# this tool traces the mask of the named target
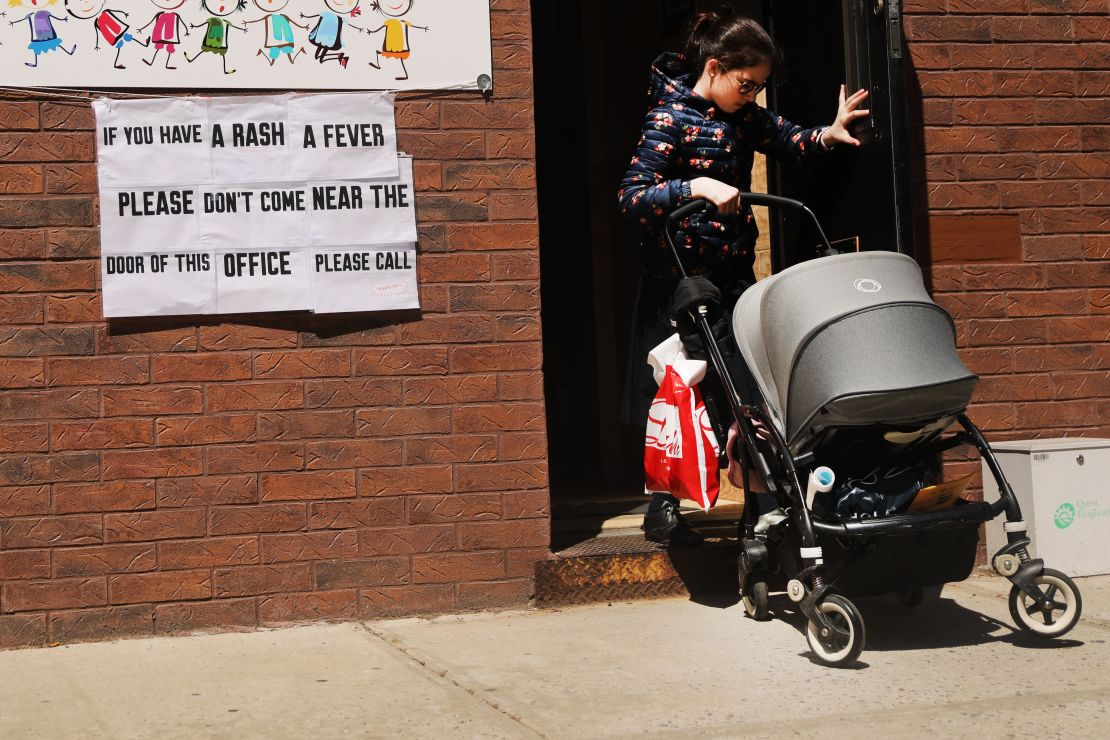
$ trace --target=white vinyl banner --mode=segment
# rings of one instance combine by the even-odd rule
[[[0,55],[5,85],[36,87],[220,89],[376,89],[486,89],[492,74],[489,0],[204,0],[5,0],[6,16],[0,26]]]
[[[416,225],[412,158],[397,152],[391,93],[368,93],[147,101],[95,101],[100,185],[102,273],[105,317],[286,311],[347,312],[419,308],[415,264]],[[358,257],[338,260],[319,256],[349,253]]]

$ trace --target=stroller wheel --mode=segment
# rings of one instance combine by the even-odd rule
[[[749,617],[758,621],[763,621],[769,618],[768,593],[768,587],[766,581],[752,581],[743,590],[742,603],[746,613]]]
[[[865,631],[863,620],[858,610],[851,601],[838,595],[832,594],[825,597],[817,607],[825,615],[835,630],[830,634],[822,635],[820,626],[814,622],[809,622],[806,635],[809,647],[821,663],[831,666],[844,666],[855,662],[864,647]]]
[[[1012,587],[1009,596],[1009,606],[1011,615],[1018,627],[1025,631],[1042,637],[1053,638],[1060,637],[1072,629],[1078,621],[1082,610],[1082,599],[1076,584],[1064,573],[1046,567],[1035,583],[1041,589],[1048,600],[1048,605],[1041,604],[1024,592],[1016,585]]]
[[[916,607],[923,603],[924,599],[924,588],[918,585],[911,585],[898,590],[896,593],[896,597],[901,604],[906,607]]]

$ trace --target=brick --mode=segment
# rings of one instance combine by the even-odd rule
[[[502,501],[503,519],[542,518],[547,518],[550,513],[550,495],[545,489],[538,491],[515,491],[504,494]]]
[[[55,450],[94,450],[124,448],[146,447],[153,444],[154,435],[152,423],[147,419],[116,419],[110,420],[71,422],[54,422],[52,429],[52,442]]]
[[[1075,203],[1081,200],[1079,182],[1042,182],[1012,183],[1005,183],[1000,186],[1002,208],[1015,208],[1035,206],[1048,206],[1064,203]]]
[[[546,547],[534,548],[513,549],[508,551],[507,574],[510,578],[515,577],[534,578],[536,564],[547,559],[551,555]]]
[[[530,160],[535,157],[535,140],[530,130],[505,132],[501,131],[487,131],[485,141],[485,159],[517,159]],[[528,218],[533,216],[523,216],[520,218]]]
[[[445,129],[462,128],[473,129],[531,129],[533,112],[530,102],[485,102],[442,102],[442,124]]]
[[[410,405],[470,403],[496,400],[497,396],[497,378],[492,374],[482,376],[456,376],[421,378],[412,378],[404,380],[404,403]]]
[[[1070,401],[1050,401],[1025,403],[1017,405],[1016,413],[1015,428],[1045,430],[1053,428],[1094,425],[1098,422],[1099,416],[1097,408],[1087,399]]]
[[[250,472],[294,470],[303,469],[305,460],[303,444],[295,442],[277,442],[213,447],[205,448],[206,465],[208,474],[227,475]]]
[[[296,594],[272,594],[259,599],[259,613],[262,624],[281,624],[308,621],[345,620],[356,618],[358,613],[358,591],[354,589],[345,589]]]
[[[223,506],[213,508],[209,515],[209,531],[212,536],[296,531],[305,529],[307,522],[307,512],[304,504],[259,504],[252,506]]]
[[[0,648],[11,648],[26,647],[46,644],[48,640],[48,627],[45,615],[11,615],[9,616],[0,616]]]
[[[135,574],[121,574],[108,577],[109,601],[113,604],[130,604],[207,599],[212,597],[212,575],[208,569],[189,570]]]
[[[1037,121],[1045,123],[1076,124],[1086,123],[1103,125],[1110,117],[1110,97],[1104,98],[1053,98],[1050,105],[1045,101],[1037,101]]]
[[[46,245],[48,256],[52,259],[70,259],[96,258],[100,256],[99,228],[63,228],[61,229],[47,229],[46,234]]]
[[[466,282],[488,282],[490,278],[490,256],[483,254],[455,253],[441,255],[423,254],[419,257],[417,266],[421,284]]]
[[[467,314],[430,317],[400,327],[398,339],[403,344],[449,343],[456,344],[484,342],[493,339],[493,328],[490,316]],[[475,305],[466,306],[467,300],[465,291],[473,286],[450,286],[452,311],[482,310]]]
[[[1041,17],[1019,16],[1017,17],[997,17],[990,19],[991,33],[994,41],[1033,41],[1056,42],[1075,38],[1071,21],[1068,17]]]
[[[401,403],[402,391],[400,383],[391,379],[373,379],[358,378],[350,380],[312,381],[305,383],[304,408],[336,408],[393,405]]]
[[[436,129],[440,127],[441,110],[439,102],[398,100],[396,104],[396,126],[401,129],[428,128]]]
[[[4,580],[46,579],[50,578],[50,550],[12,550],[10,551],[0,551],[0,572]]]
[[[377,346],[393,344],[395,340],[395,332],[392,321],[374,314],[360,315],[358,319],[320,315],[315,317],[315,322],[300,334],[301,346],[306,348],[319,347],[328,347]]]
[[[974,349],[962,349],[959,353],[961,359],[971,372],[981,375],[988,374],[999,374],[1013,372],[1012,352],[1009,348],[999,347],[989,347]]]
[[[1021,127],[1004,127],[998,129],[998,146],[1004,151],[1013,151],[1026,152],[1039,151],[1050,152],[1076,149],[1079,145],[1079,129],[1074,126],[1039,126],[1035,128]]]
[[[497,459],[497,437],[493,435],[452,435],[441,437],[425,437],[408,440],[405,444],[405,464],[411,464],[470,462],[491,461]]]
[[[469,347],[458,347],[451,350],[450,360],[452,373],[484,373],[502,371],[529,370],[538,370],[542,365],[542,355],[539,343],[503,343]]]
[[[196,476],[203,473],[202,448],[169,448],[163,449],[104,451],[103,456],[103,480],[111,480],[125,478],[152,478]]]
[[[542,337],[542,327],[537,314],[523,314],[521,315],[504,315],[495,317],[494,325],[495,339],[500,342],[509,341],[539,341]]]
[[[474,250],[478,251],[516,249],[538,249],[539,237],[537,222],[523,223],[491,223],[452,224],[447,227],[447,240],[451,250]]]
[[[991,319],[973,320],[966,322],[967,332],[966,346],[983,346],[1043,343],[1049,342],[1049,332],[1046,320],[1037,318],[995,320]],[[960,346],[965,346],[965,342],[960,342]]]
[[[178,508],[185,507],[253,503],[257,501],[257,478],[253,475],[237,475],[235,476],[209,476],[194,478],[165,479],[157,482],[157,505],[161,508]]]
[[[50,513],[50,487],[46,485],[26,486],[0,487],[0,517],[16,517],[44,515]]]
[[[517,403],[509,404],[475,405],[455,408],[453,423],[454,431],[460,433],[525,430],[542,430],[545,426],[545,414],[543,405],[538,403]]]
[[[363,469],[359,471],[358,483],[360,496],[400,496],[408,494],[437,493],[450,493],[453,489],[452,469],[448,464],[437,466],[418,466],[374,468]]]
[[[37,229],[17,230],[5,229],[0,231],[0,259],[22,259],[31,260],[42,259],[46,257],[46,245],[42,231]],[[3,274],[4,280],[10,284],[19,284],[25,271]],[[13,323],[34,323],[24,320],[20,320]]]
[[[980,18],[952,16],[913,16],[905,18],[905,32],[907,39],[912,42],[927,41],[991,41],[991,23],[989,17]]]
[[[44,189],[44,179],[42,166],[35,164],[25,165],[6,165],[0,166],[0,194],[16,195],[42,193]]]
[[[1022,71],[1016,72],[994,72],[993,92],[1001,96],[1069,96],[1075,94],[1077,81],[1075,72],[1059,71]]]
[[[265,535],[262,538],[262,562],[267,564],[287,562],[347,559],[359,557],[359,534],[353,531],[325,531],[321,532]]]
[[[479,610],[499,608],[526,607],[534,596],[534,580],[529,579],[479,583],[463,583],[458,585],[457,606],[461,609],[475,609]]]
[[[365,349],[354,349],[354,374],[361,376],[402,375],[434,375],[447,373],[448,357],[447,350],[439,348],[415,348]]]
[[[59,484],[54,487],[53,510],[56,514],[88,513],[153,509],[156,503],[155,485],[153,481],[117,481],[109,483],[75,484]]]
[[[43,103],[41,111],[43,128],[50,130],[71,130],[92,131],[95,127],[95,119],[91,106],[86,103],[77,103],[60,102],[56,103]]]
[[[485,152],[483,136],[475,132],[421,131],[398,131],[398,148],[420,159],[482,159]],[[418,208],[421,219],[428,219],[429,215],[423,206]],[[464,122],[462,127],[473,128],[468,122]]]
[[[365,440],[344,440],[313,442],[307,442],[305,452],[306,456],[305,467],[310,470],[319,470],[399,465],[403,457],[401,440]]]
[[[969,71],[955,72],[947,70],[943,72],[918,72],[921,88],[921,95],[926,98],[933,97],[953,97],[986,96],[995,94],[993,73]]]
[[[1059,400],[1080,398],[1095,399],[1102,399],[1110,396],[1110,373],[1104,371],[1078,373],[1074,372],[1059,372],[1052,374],[1051,379],[1055,398]]]
[[[7,325],[16,324],[33,324],[42,323],[44,316],[44,301],[42,296],[32,295],[0,295],[0,321]]]
[[[1005,290],[1042,288],[1046,286],[1044,270],[1038,265],[968,265],[963,268],[964,286],[966,290]]]
[[[366,527],[398,525],[405,523],[405,513],[404,500],[391,497],[352,501],[328,501],[309,504],[308,529],[350,529]]]
[[[1018,402],[1042,400],[1048,400],[1054,398],[1052,380],[1048,375],[1031,375],[989,376],[981,378],[976,393],[976,400],[984,403],[997,402]]]
[[[473,552],[471,553],[441,553],[414,555],[412,559],[412,582],[416,584],[435,583],[460,583],[487,580],[504,577],[505,573],[506,557],[504,552]]]
[[[428,524],[451,523],[486,520],[498,520],[501,516],[501,495],[494,493],[484,494],[459,494],[411,496],[407,498],[407,520],[409,524]]]
[[[535,194],[526,192],[491,192],[487,201],[490,221],[498,221],[515,220],[515,221],[535,219],[538,217],[538,208]],[[495,134],[491,133],[490,138],[491,143]]]
[[[68,643],[87,640],[100,640],[153,634],[153,610],[150,606],[123,606],[114,607],[55,612],[50,615],[49,624],[51,641],[57,643]]]
[[[466,190],[531,189],[536,186],[535,167],[529,163],[458,163],[450,162],[443,165],[443,187],[448,191]]]
[[[522,520],[498,522],[472,522],[459,524],[458,530],[459,548],[465,550],[476,550],[506,548],[539,547],[548,545],[550,537],[550,522],[546,519],[522,519]]]
[[[309,562],[293,564],[246,566],[227,568],[217,568],[214,572],[214,593],[217,598],[231,598],[273,593],[279,593],[311,590],[313,581],[312,566]]]
[[[45,169],[46,179],[46,192],[53,194],[90,194],[98,192],[98,184],[96,166],[91,164],[47,164]]]
[[[985,129],[980,127],[956,126],[949,128],[930,128],[925,130],[925,149],[933,154],[937,154],[950,152],[955,153],[992,152],[999,150],[994,129]]]
[[[1032,46],[1033,60],[1033,67],[1041,69],[1089,69],[1106,68],[1106,59],[1110,57],[1110,45],[1095,43],[1071,44],[1050,44],[1043,43]]]
[[[308,439],[347,437],[355,437],[355,411],[294,411],[258,414],[258,435],[261,440],[290,441]]]
[[[941,183],[930,186],[928,192],[928,205],[931,210],[956,209],[993,209],[998,207],[1000,199],[998,186],[992,183]]]
[[[75,197],[69,198],[54,197],[47,199],[40,198],[30,199],[10,199],[0,200],[0,227],[30,228],[41,227],[92,226],[94,222],[92,199],[88,197]],[[0,153],[5,149],[5,136],[0,133]],[[1,153],[0,158],[4,161],[27,161],[18,159],[9,160]]]
[[[169,414],[199,414],[203,409],[203,397],[200,387],[186,386],[188,387],[157,387],[120,389],[107,388],[102,391],[104,412],[105,416],[157,416]]]
[[[1017,422],[1015,404],[975,404],[969,411],[969,416],[980,429],[986,431],[992,431],[1013,430]]]
[[[160,383],[220,380],[225,381],[248,379],[251,377],[251,355],[246,353],[221,352],[217,353],[177,354],[155,355],[151,360],[151,382]]]
[[[1007,309],[1008,315],[1015,317],[1069,315],[1084,313],[1087,307],[1087,295],[1085,290],[1056,290],[1052,291],[1039,291],[1034,293],[1016,292],[1008,294],[1009,302]]]
[[[96,336],[97,354],[133,354],[157,352],[195,352],[197,345],[196,329],[192,327],[161,329],[152,329],[147,325],[129,325],[123,320],[113,320],[110,324],[98,328]],[[211,380],[213,376],[205,376],[200,372],[200,380]]]
[[[539,311],[539,287],[534,285],[450,285],[450,306],[452,312],[475,311]]]
[[[541,373],[535,373],[500,375],[498,379],[499,387],[499,399],[503,401],[530,400],[543,400],[543,377]]]
[[[83,327],[29,327],[0,329],[0,357],[32,357],[58,355],[91,355],[94,351],[94,335],[91,329]]]
[[[302,408],[305,404],[305,391],[303,383],[274,381],[257,383],[220,383],[207,386],[206,391],[207,412],[213,413],[232,411],[261,410],[265,411]]]
[[[294,378],[312,378],[350,375],[351,371],[350,351],[345,350],[300,350],[284,352],[261,352],[256,354],[254,360],[255,378],[289,379]]]
[[[361,437],[391,436],[445,433],[451,431],[451,409],[447,407],[422,407],[415,407],[378,409],[364,409],[357,412],[356,416],[357,434]]]
[[[494,67],[497,71],[506,70],[531,70],[532,64],[532,56],[529,44],[498,43],[493,45],[492,52]]]
[[[156,511],[105,515],[105,543],[122,542],[142,542],[193,537],[203,537],[206,532],[206,515],[203,509]]]
[[[209,568],[237,565],[256,565],[261,563],[258,536],[250,536],[212,538],[188,541],[162,542],[157,545],[160,570],[171,570]]]
[[[105,580],[99,577],[33,582],[14,582],[4,584],[2,595],[3,611],[7,613],[25,611],[39,611],[96,606],[107,604],[107,593]]]
[[[457,549],[457,540],[454,526],[449,524],[429,525],[410,525],[402,527],[395,527],[363,529],[358,532],[359,542],[358,553],[359,557],[370,557],[451,551]]]
[[[54,549],[52,554],[54,561],[54,576],[59,578],[153,571],[158,567],[156,545],[149,543]]]
[[[1,101],[0,106],[0,128],[7,130],[37,130],[40,125],[40,113],[39,104],[34,102]]]
[[[535,459],[544,459],[547,454],[547,438],[545,432],[515,432],[502,434],[499,458],[504,461],[513,461]]]
[[[159,418],[155,424],[157,431],[157,444],[161,446],[178,446],[215,444],[252,441],[256,436],[256,417],[252,414],[239,414],[235,415],[201,416],[187,416]]]
[[[1034,100],[1024,100],[985,98],[960,100],[954,103],[954,123],[959,126],[966,125],[991,125],[1034,124],[1036,120],[1036,106]]]
[[[469,465],[459,465],[456,471],[456,491],[463,492],[544,488],[548,485],[546,463],[526,461]]]
[[[0,486],[9,485],[32,485],[61,482],[91,481],[100,477],[99,461],[95,453],[66,453],[45,455],[14,454],[0,455]]]
[[[949,47],[951,64],[954,69],[985,69],[990,70],[1028,68],[1033,67],[1033,46],[1018,44],[951,44]]]
[[[38,424],[8,425],[0,426],[0,453],[23,452],[47,452],[50,448],[49,426],[45,423]]]
[[[261,474],[259,480],[259,496],[261,501],[318,500],[341,498],[354,498],[356,494],[356,477],[353,471],[274,474]]]
[[[209,351],[221,351],[270,348],[289,348],[296,347],[298,342],[298,332],[288,328],[251,324],[220,324],[212,326],[199,326],[199,349]]]
[[[155,632],[160,633],[177,633],[216,628],[239,627],[253,627],[257,625],[257,614],[255,600],[249,598],[202,602],[160,605],[155,608]]]
[[[101,297],[97,295],[77,295],[52,295],[47,297],[47,320],[51,323],[88,323],[98,321],[103,317]]]
[[[1054,343],[1071,343],[1102,342],[1110,341],[1110,316],[1090,316],[1088,317],[1055,317],[1049,320],[1050,341]]]
[[[315,587],[319,589],[363,588],[387,585],[403,585],[411,582],[408,557],[380,557],[361,560],[331,561],[318,562],[316,566]]]
[[[1013,350],[1014,363],[1013,372],[1039,372],[1067,370],[1084,370],[1098,368],[1098,358],[1092,345],[1056,345],[1036,347],[1018,347]]]
[[[389,586],[360,589],[359,615],[365,619],[378,619],[430,612],[446,612],[454,609],[454,586],[450,584],[429,584],[423,585]]]

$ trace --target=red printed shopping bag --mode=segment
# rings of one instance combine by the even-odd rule
[[[714,504],[719,493],[718,443],[705,409],[698,386],[687,386],[673,366],[667,364],[664,377],[649,411],[645,439],[645,486],[647,490],[667,492],[678,498],[693,500],[707,510]]]

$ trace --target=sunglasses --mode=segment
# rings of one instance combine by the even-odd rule
[[[740,95],[757,94],[765,89],[770,82],[770,78],[761,83],[758,83],[752,80],[744,78],[738,80],[734,79],[737,89]],[[722,66],[722,72],[726,74],[729,70]]]

